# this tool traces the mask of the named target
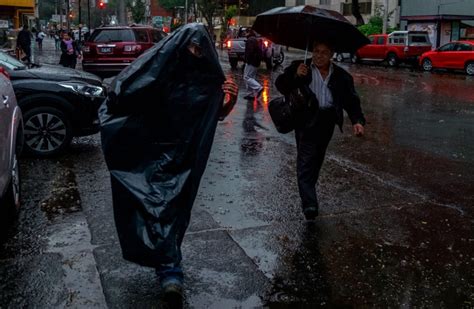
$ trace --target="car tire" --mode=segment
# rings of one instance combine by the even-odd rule
[[[232,69],[236,69],[238,64],[238,60],[236,59],[229,59],[229,62]]]
[[[398,59],[396,55],[397,54],[391,53],[390,52],[387,56],[387,62],[390,67],[396,67],[398,64]]]
[[[351,61],[354,65],[355,64],[359,62],[359,57],[355,54],[351,56]]]
[[[283,51],[281,50],[279,54],[279,56],[274,58],[274,64],[276,65],[280,65],[284,62],[285,56]]]
[[[467,75],[472,76],[474,75],[474,62],[468,62],[465,67],[465,71]]]
[[[429,58],[426,58],[422,60],[422,67],[424,71],[432,71],[433,67],[432,62]]]
[[[69,119],[61,110],[51,107],[37,107],[26,111],[24,114],[24,150],[34,156],[43,157],[51,156],[60,153],[69,146],[72,138],[72,127]]]
[[[17,153],[15,152],[13,160],[13,165],[11,171],[10,170],[11,175],[11,179],[7,189],[6,193],[0,202],[1,206],[5,205],[5,209],[2,209],[6,211],[6,216],[11,218],[16,216],[20,208],[21,199],[20,196],[20,178],[19,163],[17,159]]]
[[[342,54],[341,53],[337,53],[336,56],[336,61],[339,62],[343,62],[344,58]]]

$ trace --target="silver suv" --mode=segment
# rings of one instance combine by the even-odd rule
[[[6,218],[5,213],[10,214],[16,212],[20,205],[20,189],[19,168],[17,158],[21,150],[23,143],[23,135],[22,114],[20,109],[17,105],[16,98],[8,74],[3,67],[0,67],[0,159],[0,211],[2,214],[2,218]]]

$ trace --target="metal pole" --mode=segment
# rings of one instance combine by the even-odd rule
[[[91,31],[91,23],[90,8],[90,0],[87,0],[87,6],[88,22],[88,28],[90,34]]]
[[[70,7],[69,0],[66,0],[66,21],[67,31],[70,32],[70,22],[69,17]]]
[[[79,31],[79,43],[81,42],[81,38],[82,22],[81,5],[81,0],[78,0],[78,15]]]
[[[388,13],[388,0],[385,0],[384,8],[383,23],[383,29],[382,33],[385,34],[387,33]]]
[[[185,16],[184,14],[185,18],[185,24],[189,23],[188,22],[188,0],[185,0]]]

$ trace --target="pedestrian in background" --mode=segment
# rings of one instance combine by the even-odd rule
[[[59,64],[64,65],[62,66],[75,69],[77,63],[77,59],[81,57],[81,52],[79,49],[77,42],[72,39],[70,33],[66,32],[63,34],[63,38],[60,45],[61,51],[61,55]]]
[[[43,40],[46,36],[46,35],[41,29],[40,31],[37,35],[37,39],[36,39],[38,44],[38,48],[41,52],[42,51],[43,41]]]
[[[25,24],[20,32],[18,33],[16,46],[20,49],[23,54],[23,57],[20,57],[20,60],[25,61],[29,64],[31,63],[31,42],[32,34],[29,30],[29,26]]]
[[[332,137],[336,123],[342,132],[343,118],[343,109],[347,112],[353,126],[353,133],[357,136],[362,136],[364,132],[365,119],[361,109],[359,97],[355,90],[352,76],[346,71],[331,62],[335,50],[329,42],[314,42],[312,58],[293,62],[277,79],[275,84],[278,90],[289,100],[294,97],[294,92],[300,89],[308,89],[303,92],[303,106],[299,107],[303,109],[296,121],[295,135],[297,148],[297,176],[299,192],[302,203],[303,212],[307,220],[314,220],[319,215],[319,205],[316,190],[316,186],[320,170],[323,163],[327,147]]]
[[[257,73],[257,69],[260,65],[262,58],[262,51],[260,47],[254,31],[250,29],[247,33],[247,37],[245,49],[245,58],[244,79],[248,92],[244,98],[247,100],[252,100],[259,97],[263,90],[262,86],[256,79]]]
[[[57,32],[56,30],[53,37],[55,41],[55,49],[56,51],[60,50],[61,42],[61,33],[58,29]]]

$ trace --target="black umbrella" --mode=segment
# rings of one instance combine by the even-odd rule
[[[354,26],[345,18],[337,12],[318,8],[306,5],[307,6],[285,7],[279,7],[265,12],[258,15],[252,27],[256,32],[265,37],[278,44],[292,47],[304,50],[307,50],[311,43],[316,40],[328,42],[333,44],[337,52],[354,52],[361,47],[369,43],[368,39]]]

